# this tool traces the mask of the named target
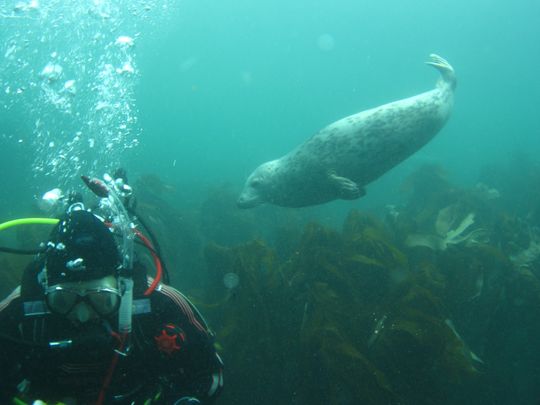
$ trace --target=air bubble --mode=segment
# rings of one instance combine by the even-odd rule
[[[130,62],[126,62],[122,67],[123,68],[116,69],[116,72],[119,74],[123,74],[125,73],[132,74],[136,71],[135,70]]]
[[[75,80],[69,80],[65,82],[63,87],[64,91],[68,93],[68,94],[75,95],[76,93],[76,91]]]
[[[116,39],[115,44],[116,45],[123,48],[128,48],[133,46],[134,44],[134,39],[128,36],[120,36]]]
[[[232,289],[236,288],[239,284],[239,278],[238,274],[232,272],[226,273],[223,278],[223,282],[226,288],[228,289]]]
[[[109,170],[122,152],[138,144],[137,110],[135,106],[135,88],[138,70],[137,61],[131,50],[146,29],[168,17],[165,7],[156,7],[157,0],[145,0],[136,6],[131,0],[93,0],[89,2],[22,0],[15,0],[9,5],[0,7],[0,20],[3,30],[3,45],[0,55],[0,67],[3,73],[0,83],[0,92],[7,101],[0,108],[8,110],[17,105],[32,124],[30,142],[34,155],[33,167],[35,180],[39,183],[43,176],[54,176],[59,185],[66,188],[78,171],[91,172]],[[159,0],[160,5],[167,5],[172,0]],[[144,12],[145,5],[153,11],[151,15]]]
[[[59,79],[62,74],[63,69],[60,65],[49,62],[43,69],[40,75],[42,77],[48,80],[49,81],[55,81]]]

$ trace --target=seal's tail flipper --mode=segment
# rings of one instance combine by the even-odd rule
[[[452,86],[452,88],[455,88],[457,80],[456,79],[455,72],[453,68],[447,60],[436,54],[430,54],[430,59],[424,63],[433,66],[438,69],[442,76],[444,81]]]

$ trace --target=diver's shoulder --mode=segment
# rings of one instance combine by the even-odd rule
[[[210,336],[210,332],[205,320],[192,302],[181,292],[177,289],[169,285],[160,283],[151,295],[152,299],[152,305],[156,304],[163,313],[169,313],[173,311],[204,336]],[[149,286],[152,282],[152,278],[148,277]],[[166,306],[169,308],[164,308]]]

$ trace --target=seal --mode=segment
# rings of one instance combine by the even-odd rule
[[[239,208],[251,208],[263,203],[267,203],[285,207],[301,207],[325,203],[337,199],[353,200],[365,195],[364,187],[413,154],[430,141],[446,123],[452,110],[456,80],[454,69],[446,60],[435,54],[431,54],[427,64],[437,68],[441,76],[433,90],[363,111],[339,120],[325,127],[302,144],[281,158],[263,163],[253,171],[247,179],[237,202]]]

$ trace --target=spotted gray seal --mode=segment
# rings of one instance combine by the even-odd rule
[[[452,110],[456,80],[453,67],[440,56],[432,54],[426,63],[438,69],[441,75],[434,90],[379,106],[341,119],[324,128],[298,147],[282,157],[262,164],[254,170],[247,180],[237,202],[240,208],[249,208],[265,203],[288,207],[300,207],[320,204],[337,199],[356,199],[365,195],[364,186],[373,181],[417,151],[433,138],[446,122]]]

